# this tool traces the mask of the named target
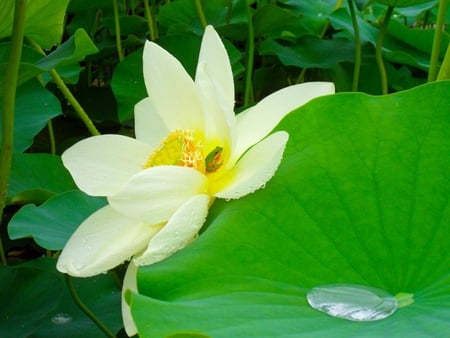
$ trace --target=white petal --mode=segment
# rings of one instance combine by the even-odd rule
[[[290,86],[282,89],[272,94],[265,98],[256,105],[237,115],[237,143],[232,155],[231,165],[250,147],[262,139],[290,112],[317,97],[334,93],[334,84],[326,82],[311,82]]]
[[[204,152],[208,153],[217,146],[221,146],[226,150],[230,150],[232,139],[231,133],[235,128],[235,119],[234,112],[225,112],[222,105],[220,104],[217,91],[215,90],[213,82],[206,70],[206,64],[205,67],[198,67],[197,74],[203,74],[196,83],[199,87],[200,97],[201,97],[203,106],[205,126],[204,135],[208,143]],[[229,152],[227,156],[230,156]]]
[[[146,41],[143,54],[144,78],[148,94],[156,110],[165,124],[171,131],[176,129],[203,130],[203,114],[201,110],[201,103],[194,83],[179,61],[166,51],[154,43]]]
[[[126,332],[129,337],[133,336],[137,334],[137,329],[134,323],[131,313],[131,309],[125,299],[124,295],[125,291],[130,290],[134,292],[138,292],[137,285],[137,266],[131,261],[128,266],[127,270],[124,277],[122,289],[122,298],[121,303],[122,317],[124,328]]]
[[[180,207],[161,230],[150,242],[145,252],[133,259],[134,263],[138,265],[147,265],[156,263],[170,256],[188,245],[194,240],[205,221],[208,211],[208,206],[210,199],[209,195],[198,195],[193,197]]]
[[[100,209],[93,214],[82,223],[70,238],[59,257],[57,264],[57,268],[60,272],[79,277],[87,277],[105,272],[110,269],[120,264],[133,255],[146,247],[150,240],[161,228],[157,226],[153,227],[122,216],[115,211],[111,207],[107,206]]]
[[[135,175],[119,193],[108,198],[110,205],[119,212],[128,217],[141,220],[149,224],[155,224],[166,222],[179,207],[194,195],[205,193],[207,189],[207,180],[206,176],[194,169],[190,168],[175,166],[156,166],[148,169]]]
[[[201,82],[205,72],[200,72],[198,68],[206,67],[209,75],[213,80],[218,96],[221,100],[220,102],[224,111],[232,115],[234,106],[234,85],[232,69],[227,52],[219,36],[212,26],[207,26],[204,33],[201,46],[196,75],[196,83]],[[234,115],[230,117],[234,119]]]
[[[146,98],[138,102],[135,106],[134,112],[135,118],[135,129],[136,139],[137,139],[149,145],[153,148],[158,147],[164,138],[168,135],[170,131],[156,110],[152,103],[150,98]]]
[[[70,172],[75,182],[80,189],[89,195],[98,196],[107,196],[117,192],[131,176],[143,169],[143,165],[151,154],[152,148],[146,144],[129,137],[118,135],[102,135],[88,138],[77,143],[65,151],[62,155],[62,160],[65,166]]]
[[[288,133],[281,131],[271,135],[254,146],[241,158],[225,177],[221,177],[222,185],[214,196],[227,199],[236,199],[253,192],[262,187],[272,178],[279,165],[288,139]]]

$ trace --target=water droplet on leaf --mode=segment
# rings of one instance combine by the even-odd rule
[[[72,322],[72,318],[69,314],[61,312],[57,314],[51,318],[52,323],[56,325],[63,325]]]
[[[395,298],[391,295],[383,290],[371,287],[361,285],[341,284],[332,284],[315,287],[307,293],[307,299],[310,306],[331,316],[345,319],[353,321],[374,321],[386,318],[395,312],[398,306]]]

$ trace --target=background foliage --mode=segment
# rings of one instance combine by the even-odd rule
[[[142,48],[146,39],[154,40],[178,58],[190,74],[194,73],[204,24],[212,24],[223,39],[233,67],[238,111],[286,85],[315,80],[335,82],[339,95],[314,101],[289,116],[278,128],[291,134],[282,167],[267,188],[239,201],[217,203],[212,207],[206,230],[195,244],[163,263],[139,271],[140,294],[129,294],[138,327],[145,336],[167,336],[177,332],[200,336],[279,336],[283,334],[321,336],[331,329],[338,335],[372,335],[389,330],[394,335],[426,336],[448,331],[449,244],[448,172],[449,164],[449,81],[433,83],[432,68],[439,69],[449,45],[450,10],[439,12],[447,1],[432,1],[232,0],[98,0],[28,1],[16,99],[12,168],[0,230],[4,256],[1,268],[0,337],[100,337],[104,335],[74,303],[67,286],[72,284],[89,307],[115,335],[124,336],[120,315],[120,286],[123,268],[93,278],[68,281],[55,268],[56,256],[81,220],[106,203],[102,199],[89,197],[77,190],[59,155],[73,143],[97,132],[133,135],[133,105],[146,96],[142,75]],[[380,287],[392,293],[405,292],[416,293],[415,303],[385,321],[366,325],[329,318],[307,307],[304,295],[309,287],[330,282],[352,282]],[[15,0],[0,1],[0,116],[4,116],[4,100]],[[383,57],[388,95],[384,95],[377,52]],[[280,196],[282,210],[272,208],[273,196]],[[441,45],[436,47],[435,31],[442,32]]]

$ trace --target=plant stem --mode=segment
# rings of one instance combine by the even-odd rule
[[[91,134],[95,136],[100,134],[100,133],[95,126],[92,121],[79,103],[70,91],[55,69],[49,70],[49,72],[53,80],[60,90],[77,113],[79,117],[85,125]]]
[[[246,6],[248,21],[248,32],[247,59],[246,76],[245,83],[244,102],[244,106],[248,106],[251,103],[253,95],[252,91],[253,91],[252,79],[254,60],[254,31],[252,18],[251,5],[251,0],[246,0]]]
[[[386,33],[389,23],[391,16],[395,7],[389,6],[386,12],[385,17],[381,25],[376,44],[376,59],[378,66],[380,74],[381,84],[381,93],[384,95],[388,93],[388,83],[386,71],[383,60],[382,55],[382,48],[384,37]]]
[[[51,120],[50,119],[47,123],[47,127],[49,135],[50,147],[50,151],[53,156],[56,152],[56,149],[54,133],[53,125]]]
[[[2,134],[0,156],[0,222],[2,219],[7,195],[9,178],[10,176],[13,146],[14,128],[14,118],[17,82],[22,50],[25,24],[27,0],[16,0],[15,3],[13,28],[12,32],[11,47],[5,76],[3,102],[2,129]],[[0,237],[0,258],[3,265],[7,265],[7,263],[2,241]]]
[[[95,126],[92,121],[76,99],[70,91],[58,73],[55,69],[50,69],[49,73],[52,77],[53,80],[60,90],[77,113],[79,117],[85,125],[91,134],[95,136],[100,134],[100,133]],[[35,42],[31,39],[28,39],[29,43],[41,54],[45,55],[45,53],[41,47]]]
[[[359,29],[358,23],[354,6],[353,0],[348,0],[348,2],[354,30],[355,52],[355,61],[352,86],[352,91],[358,91],[359,80],[361,64],[361,45]]]
[[[445,56],[438,75],[437,78],[438,81],[443,80],[449,80],[450,78],[450,44],[449,42]]]
[[[124,58],[121,41],[120,22],[119,18],[118,1],[119,0],[113,0],[113,4],[114,18],[115,25],[116,43],[117,50],[119,61],[122,61]]]
[[[438,71],[438,64],[441,47],[443,32],[445,28],[444,26],[446,10],[448,6],[448,0],[440,0],[439,5],[436,24],[432,50],[431,54],[430,65],[428,76],[428,82],[435,81]]]
[[[195,0],[195,4],[197,12],[198,15],[203,28],[206,28],[207,24],[207,22],[205,14],[203,9],[203,5],[201,0]]]
[[[83,302],[76,291],[75,287],[72,280],[72,277],[65,273],[65,277],[68,288],[71,295],[74,301],[79,308],[91,319],[104,334],[109,337],[114,338],[116,337],[100,320]]]
[[[148,23],[150,38],[150,40],[155,41],[157,37],[155,33],[155,26],[151,10],[148,2],[150,1],[148,0],[144,0],[145,17],[146,17]]]

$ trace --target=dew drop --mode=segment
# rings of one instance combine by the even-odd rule
[[[52,323],[56,325],[63,325],[72,322],[72,318],[69,314],[61,312],[57,314],[51,318]]]
[[[307,300],[310,306],[331,316],[345,319],[353,321],[374,321],[383,319],[390,316],[397,310],[398,306],[396,298],[383,290],[371,287],[361,285],[343,284],[332,284],[315,287],[307,293]]]

